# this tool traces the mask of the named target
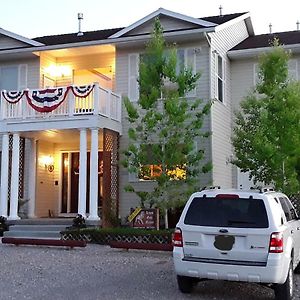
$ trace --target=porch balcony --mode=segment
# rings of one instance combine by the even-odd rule
[[[0,132],[29,131],[56,129],[70,129],[84,127],[88,127],[107,128],[115,131],[121,133],[121,96],[108,89],[101,87],[98,82],[93,84],[82,86],[73,86],[56,87],[44,89],[26,90],[18,92],[1,91],[0,124]]]

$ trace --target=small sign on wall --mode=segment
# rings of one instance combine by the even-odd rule
[[[139,209],[139,211],[133,219],[132,222],[132,226],[135,228],[156,229],[159,230],[159,209]]]

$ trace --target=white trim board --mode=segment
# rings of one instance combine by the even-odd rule
[[[199,19],[188,16],[178,13],[167,10],[163,8],[159,8],[159,9],[155,11],[143,18],[128,26],[116,33],[110,36],[109,39],[112,38],[118,38],[136,28],[148,21],[160,15],[163,15],[174,18],[201,26],[208,27],[213,27],[217,26],[217,24]]]
[[[7,36],[14,39],[25,43],[34,46],[44,46],[44,44],[40,43],[30,39],[17,34],[3,29],[4,28],[0,28],[0,34]]]

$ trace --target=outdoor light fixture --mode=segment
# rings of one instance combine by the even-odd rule
[[[53,172],[54,170],[54,160],[52,156],[42,156],[41,159],[42,164],[44,165],[45,169],[49,171],[49,172]]]

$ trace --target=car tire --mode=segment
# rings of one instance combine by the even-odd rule
[[[179,290],[183,293],[191,293],[196,283],[196,280],[194,278],[190,277],[177,275],[177,281]]]
[[[298,264],[294,271],[295,274],[300,274],[300,263],[298,263]]]
[[[293,297],[294,286],[293,267],[292,263],[291,261],[286,281],[282,284],[276,284],[275,287],[275,299],[278,300],[291,300]]]

